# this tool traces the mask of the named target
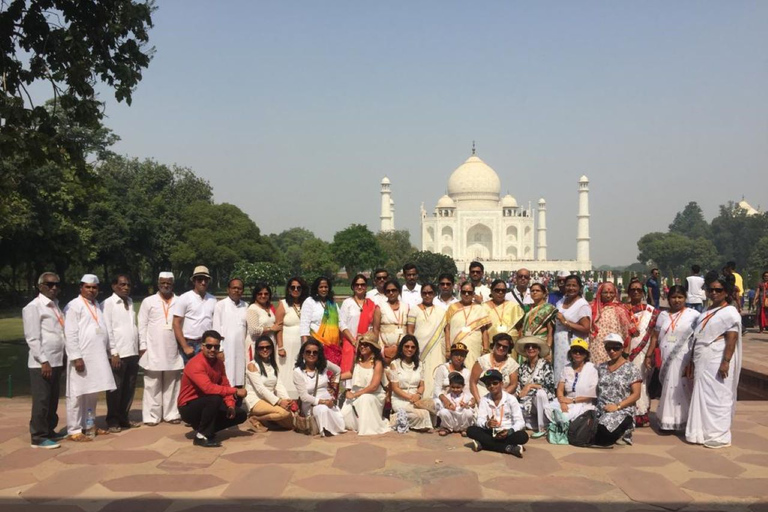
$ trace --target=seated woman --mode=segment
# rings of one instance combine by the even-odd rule
[[[524,414],[526,428],[534,430],[533,438],[538,438],[546,435],[546,428],[548,424],[545,413],[546,406],[555,396],[554,374],[552,365],[545,358],[549,353],[549,348],[545,340],[537,337],[524,337],[517,340],[515,345],[517,352],[526,356],[526,360],[518,370],[518,386],[516,395],[520,402],[520,406]]]
[[[449,403],[446,396],[449,392],[449,375],[454,372],[459,373],[464,378],[465,384],[465,391],[469,393],[469,381],[470,373],[469,369],[465,367],[464,362],[468,352],[467,346],[460,342],[452,344],[450,351],[450,357],[449,361],[437,367],[435,371],[433,396],[435,409],[434,410],[436,415],[442,406],[446,406]],[[472,408],[476,404],[473,401]]]
[[[597,366],[599,375],[597,391],[598,399],[597,408],[598,426],[594,444],[601,446],[609,446],[621,439],[627,444],[632,445],[631,437],[634,426],[635,404],[640,397],[641,391],[641,376],[638,368],[623,357],[624,341],[621,335],[616,333],[610,333],[604,339],[604,346],[610,360]]]
[[[330,436],[346,432],[344,425],[344,420],[330,389],[334,385],[338,385],[340,370],[338,366],[326,360],[322,343],[311,338],[303,343],[297,359],[293,374],[293,381],[298,393],[301,404],[300,412],[302,416],[312,415],[316,419],[321,436]]]
[[[414,335],[404,335],[399,342],[395,360],[390,364],[387,374],[391,384],[392,396],[392,410],[396,413],[403,410],[408,418],[408,428],[419,431],[431,431],[432,427],[429,411],[421,409],[417,409],[413,406],[421,399],[424,391],[424,367],[420,362],[418,343]]]
[[[291,410],[294,402],[289,398],[288,393],[283,384],[278,378],[278,371],[273,342],[270,335],[262,334],[256,341],[254,358],[246,365],[246,374],[245,387],[248,392],[244,400],[250,415],[250,421],[254,429],[258,432],[263,432],[269,428],[292,429],[293,417]]]
[[[467,436],[473,440],[472,450],[476,452],[485,449],[514,455],[522,459],[524,450],[523,446],[528,440],[528,435],[525,431],[525,423],[520,405],[515,397],[503,390],[502,382],[503,376],[497,369],[490,369],[483,373],[480,378],[490,392],[482,398],[478,408],[478,414],[475,425],[471,426],[467,429]]]
[[[341,411],[346,428],[355,431],[361,436],[368,435],[384,434],[390,431],[389,424],[382,416],[385,399],[386,378],[384,374],[384,366],[380,350],[374,334],[370,332],[363,335],[358,342],[356,361],[352,371],[341,375],[342,379],[351,379],[351,388],[346,390],[346,400]]]
[[[507,332],[502,332],[494,335],[491,345],[491,352],[480,356],[473,366],[470,375],[470,392],[477,403],[479,403],[481,397],[487,393],[487,389],[482,384],[479,380],[480,375],[485,371],[489,369],[494,368],[500,371],[504,378],[503,384],[505,392],[512,393],[516,392],[518,381],[518,371],[519,365],[515,359],[510,356],[512,349],[512,338]]]
[[[550,402],[545,409],[545,413],[549,421],[553,421],[553,410],[560,410],[567,420],[571,421],[585,412],[594,409],[597,395],[598,373],[596,368],[589,360],[589,343],[581,338],[573,338],[568,355],[569,363],[565,366],[562,377],[556,388],[556,399]]]
[[[465,389],[465,379],[459,372],[453,372],[448,375],[449,384],[449,388],[448,392],[442,395],[445,399],[437,414],[441,422],[439,433],[440,436],[445,436],[451,433],[460,433],[465,436],[466,429],[473,424],[474,416],[474,401],[472,396]]]

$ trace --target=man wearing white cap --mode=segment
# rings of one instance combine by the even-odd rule
[[[139,310],[138,320],[140,353],[142,353],[139,363],[144,370],[144,383],[142,416],[143,422],[149,426],[155,426],[162,420],[174,424],[181,422],[177,404],[181,375],[184,365],[173,331],[173,318],[171,309],[178,297],[173,293],[174,276],[172,272],[160,272],[157,283],[158,293],[144,299]]]
[[[218,302],[215,307],[213,321],[213,330],[219,332],[223,337],[221,344],[225,357],[225,371],[231,385],[235,387],[242,387],[245,383],[246,347],[247,328],[246,323],[246,313],[248,306],[241,298],[244,290],[244,282],[238,278],[230,279],[227,289],[228,297]]]
[[[213,295],[207,292],[211,277],[206,266],[196,266],[191,279],[193,283],[193,289],[181,295],[172,307],[173,319],[173,331],[185,365],[191,357],[200,352],[203,333],[212,329],[213,315],[217,301]]]
[[[64,335],[64,316],[59,307],[57,298],[61,289],[59,276],[51,272],[44,272],[38,279],[39,295],[22,310],[24,333],[29,348],[28,365],[30,376],[30,389],[32,397],[32,411],[30,423],[31,444],[33,448],[55,449],[61,447],[56,441],[55,429],[58,423],[57,409],[59,398],[59,383],[63,365],[65,340]]]
[[[116,433],[122,430],[140,426],[140,423],[129,421],[129,414],[134,397],[139,365],[139,342],[135,311],[130,294],[132,289],[130,276],[126,274],[116,274],[112,281],[113,294],[102,302],[105,321],[109,338],[110,350],[110,361],[112,366],[116,389],[107,393],[107,424],[110,432]]]
[[[106,324],[101,306],[96,299],[99,292],[98,286],[99,282],[98,277],[92,274],[85,274],[81,279],[79,296],[69,302],[64,311],[65,319],[66,352],[68,360],[66,394],[68,439],[78,442],[92,440],[82,433],[90,410],[95,418],[98,395],[101,391],[110,391],[116,388],[109,358],[109,342]],[[109,432],[98,429],[96,434],[105,434]]]

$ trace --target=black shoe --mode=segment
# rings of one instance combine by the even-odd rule
[[[202,438],[195,436],[193,441],[193,445],[198,446],[204,447],[208,448],[221,447],[221,443],[212,439],[208,438]]]
[[[514,445],[510,444],[511,445],[506,445],[504,449],[506,453],[522,459],[523,457],[523,450],[522,446],[518,445]]]

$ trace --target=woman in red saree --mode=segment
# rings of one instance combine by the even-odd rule
[[[759,329],[759,333],[762,333],[768,329],[768,271],[762,273],[762,282],[758,284],[753,305],[756,313],[756,322]]]
[[[628,347],[632,336],[636,334],[636,329],[629,308],[619,300],[617,289],[612,282],[604,282],[599,285],[592,307],[593,322],[589,345],[590,360],[593,364],[598,365],[609,360],[608,355],[604,347],[604,339],[608,334],[615,333],[620,335],[626,347]]]
[[[372,329],[374,313],[377,306],[372,299],[366,298],[368,279],[362,274],[356,274],[351,282],[353,295],[344,300],[340,308],[340,327],[342,334],[342,344],[341,373],[352,371],[358,342],[361,336]]]

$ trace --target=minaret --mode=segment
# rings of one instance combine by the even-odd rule
[[[395,231],[395,203],[393,199],[390,199],[390,213],[391,217],[390,224],[390,229],[391,231]]]
[[[589,180],[584,174],[579,181],[579,206],[577,218],[577,254],[576,258],[578,262],[589,262],[590,258],[589,243],[590,239],[589,232],[589,201],[588,197],[589,189]]]
[[[538,212],[537,235],[537,261],[547,261],[546,222],[546,202],[544,198],[540,198],[538,202]]]
[[[380,227],[380,231],[385,232],[392,231],[393,227],[393,222],[391,207],[392,203],[390,187],[390,180],[385,176],[381,182],[381,204]]]

